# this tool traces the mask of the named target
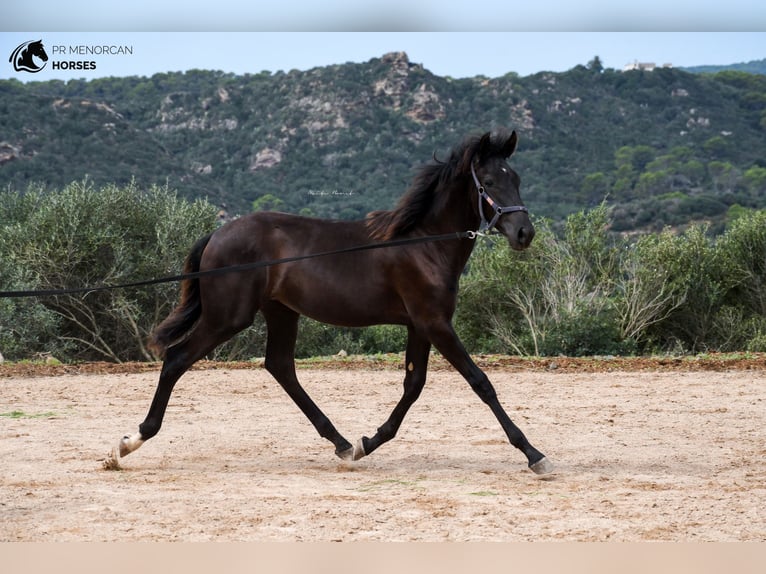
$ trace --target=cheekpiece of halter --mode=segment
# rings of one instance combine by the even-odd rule
[[[471,163],[471,173],[478,191],[478,207],[481,220],[480,229],[477,231],[482,232],[490,230],[495,226],[500,216],[507,213],[520,212],[528,213],[528,208],[525,206],[500,206],[488,195],[483,185],[481,185],[474,168],[473,163]],[[485,217],[482,203],[482,199],[488,203],[494,212],[492,219],[489,222]]]

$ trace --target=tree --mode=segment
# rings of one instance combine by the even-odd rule
[[[622,337],[632,340],[639,346],[647,342],[651,327],[667,319],[683,304],[686,298],[686,292],[682,289],[678,289],[671,281],[670,271],[666,265],[660,264],[663,250],[676,239],[671,233],[646,235],[623,251],[621,266],[622,271],[615,278],[615,295],[614,299]]]
[[[709,159],[722,161],[730,158],[732,154],[732,145],[729,139],[722,136],[715,136],[705,141],[702,147],[708,155]]]
[[[758,166],[753,166],[744,172],[743,177],[745,183],[750,191],[756,193],[763,192],[766,188],[766,168]]]
[[[604,69],[603,65],[599,56],[597,54],[593,59],[589,61],[587,66],[589,70],[598,73],[602,73]]]
[[[277,211],[284,205],[284,201],[280,198],[273,195],[273,194],[268,193],[252,201],[252,211]]]
[[[713,182],[715,189],[720,192],[724,192],[731,191],[734,187],[738,178],[738,174],[736,169],[731,163],[723,161],[712,161],[708,163],[708,171]]]
[[[585,197],[590,202],[598,201],[602,199],[607,195],[609,186],[607,176],[602,172],[597,172],[586,175],[581,185],[581,190]]]
[[[472,259],[469,272],[461,288],[463,293],[458,308],[458,326],[472,339],[483,345],[492,344],[486,338],[488,325],[492,336],[502,344],[501,350],[522,354],[553,355],[561,353],[572,355],[617,353],[624,348],[612,304],[608,296],[612,276],[616,271],[617,252],[607,232],[608,222],[607,207],[603,204],[594,209],[570,215],[566,220],[563,238],[557,237],[547,221],[535,221],[536,236],[531,248],[522,253],[512,253],[503,245],[480,246]]]
[[[88,181],[71,184],[59,192],[48,193],[30,187],[24,195],[9,190],[0,194],[0,205],[8,207],[22,206],[12,224],[0,226],[0,257],[12,278],[12,288],[55,289],[114,284],[177,274],[194,240],[215,228],[216,208],[204,201],[181,201],[168,188],[139,189],[134,183],[124,187],[109,185],[97,189]],[[103,360],[120,361],[152,358],[144,343],[152,327],[171,311],[178,291],[177,284],[166,283],[140,289],[127,289],[56,296],[0,308],[0,332],[13,331],[15,353],[24,353],[25,346],[56,348],[62,359]],[[42,341],[29,340],[35,334],[46,338]],[[57,328],[56,334],[49,332],[54,323]],[[23,324],[23,331],[13,326]]]

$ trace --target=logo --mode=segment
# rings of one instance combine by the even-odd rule
[[[23,71],[34,73],[41,71],[45,66],[48,60],[48,56],[45,51],[43,45],[42,40],[36,41],[27,41],[18,46],[13,52],[9,60],[13,65],[14,70],[18,72]],[[42,64],[38,65],[36,59],[42,60]]]

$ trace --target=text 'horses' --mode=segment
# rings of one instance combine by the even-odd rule
[[[530,469],[540,474],[552,471],[552,464],[532,446],[503,409],[487,376],[475,365],[456,334],[451,321],[456,306],[459,278],[473,249],[475,238],[454,239],[435,243],[423,243],[325,256],[224,275],[184,280],[179,305],[152,333],[151,345],[164,359],[154,399],[138,433],[123,437],[105,462],[106,467],[119,468],[119,461],[158,433],[175,383],[198,360],[251,324],[258,310],[263,314],[267,327],[266,367],[324,438],[332,442],[340,459],[358,460],[394,437],[406,414],[423,389],[432,345],[456,368],[495,415],[512,444],[526,455]],[[331,251],[389,240],[495,227],[516,251],[529,247],[535,232],[519,195],[520,178],[506,162],[517,146],[517,135],[504,132],[465,139],[444,162],[437,161],[421,168],[394,210],[370,213],[364,221],[329,221],[281,213],[259,212],[232,221],[199,241],[186,259],[185,273]],[[299,318],[302,314],[322,322],[348,327],[398,323],[408,328],[405,362],[404,393],[390,415],[371,438],[364,436],[354,445],[344,438],[301,386],[295,373],[294,354]]]

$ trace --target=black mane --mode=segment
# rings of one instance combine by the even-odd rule
[[[481,149],[482,136],[469,136],[462,143],[451,151],[448,159],[443,162],[434,157],[434,161],[420,167],[407,191],[402,195],[394,209],[389,211],[375,211],[367,214],[366,223],[371,238],[378,240],[389,240],[402,235],[413,229],[433,210],[438,211],[446,200],[446,193],[442,193],[443,186],[447,182],[470,176],[471,161],[481,151],[482,159],[503,154],[503,146],[508,138],[508,133],[504,130],[493,135],[487,148]]]

